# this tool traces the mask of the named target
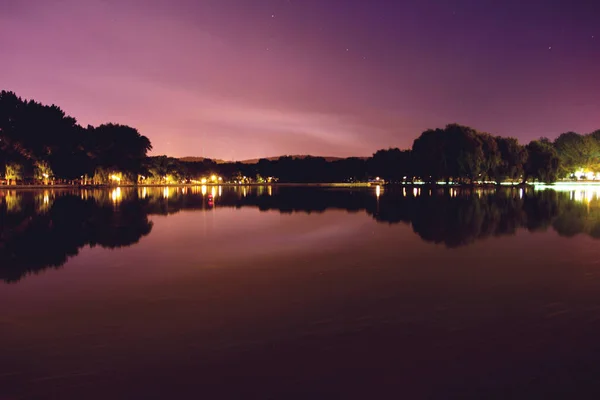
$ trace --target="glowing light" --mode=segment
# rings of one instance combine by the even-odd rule
[[[202,185],[201,190],[202,195],[205,196],[207,193],[207,187],[206,185]]]
[[[595,178],[595,174],[592,172],[587,172],[585,175],[587,180],[593,180]]]
[[[377,185],[375,189],[375,193],[378,200],[381,194],[381,186],[379,185]]]
[[[219,186],[218,189],[218,195],[219,197],[222,196],[222,186]]]
[[[216,187],[212,186],[211,190],[211,194],[213,198],[216,197],[217,193]]]
[[[45,172],[42,176],[46,179],[50,178],[48,177],[50,176],[46,173]]]
[[[570,199],[579,202],[589,202],[600,198],[600,184],[596,182],[559,182],[553,185],[538,184],[534,186],[534,190],[542,190],[551,189],[558,192],[569,192]]]
[[[122,197],[122,195],[121,188],[117,187],[116,189],[112,190],[111,195],[111,196],[113,203],[116,203],[120,201]]]
[[[49,205],[49,195],[46,193],[44,193],[43,198],[43,203],[47,205],[48,203]]]
[[[200,181],[203,185],[207,183],[207,178],[201,178],[201,181]]]
[[[212,182],[216,182],[217,180],[217,176],[213,174],[214,175],[211,175],[210,179]]]
[[[520,189],[519,190],[519,198],[521,199],[523,198],[523,194],[524,192],[522,188]]]
[[[415,198],[418,194],[418,190],[417,188],[413,188],[413,196],[415,196]]]
[[[268,186],[267,188],[268,194],[268,196],[272,196],[272,186]]]
[[[163,197],[166,199],[168,199],[170,194],[169,189],[170,188],[164,188],[163,191]]]
[[[121,177],[117,175],[113,174],[110,178],[114,181],[119,182],[121,181]]]

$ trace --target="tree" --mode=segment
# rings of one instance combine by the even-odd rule
[[[34,175],[35,180],[42,182],[47,185],[50,179],[52,178],[53,174],[51,169],[46,161],[37,161],[34,166],[35,170]]]
[[[16,184],[18,180],[24,179],[22,173],[23,169],[21,165],[14,163],[10,163],[6,165],[5,170],[5,179],[8,181],[9,185],[12,184]]]
[[[413,163],[415,176],[419,176],[423,180],[427,182],[435,182],[442,178],[449,179],[451,175],[449,175],[449,159],[447,156],[444,130],[440,129],[429,129],[421,134],[413,143],[412,149]]]
[[[557,180],[560,167],[560,159],[556,150],[550,141],[545,138],[541,138],[543,139],[531,141],[526,147],[528,154],[528,159],[525,165],[525,181],[530,178],[536,180],[547,183],[552,183]]]
[[[136,182],[138,173],[142,172],[143,164],[147,154],[153,147],[147,137],[141,135],[137,129],[124,125],[110,123],[101,125],[95,128],[88,127],[90,137],[92,157],[96,168],[100,167],[113,172],[119,171],[123,173],[129,174],[132,181]]]
[[[368,173],[372,176],[382,177],[385,181],[392,182],[399,182],[403,181],[404,177],[412,175],[411,160],[411,150],[401,150],[397,148],[391,148],[387,150],[378,150],[369,160],[368,165]]]
[[[484,157],[483,144],[477,131],[469,127],[463,126],[456,124],[451,124],[446,127],[449,154],[451,170],[450,171],[452,175],[461,178],[465,178],[468,182],[472,183],[484,173]]]
[[[524,172],[524,167],[528,156],[527,149],[519,144],[517,139],[508,137],[509,138],[495,137],[500,156],[499,162],[493,172],[493,176],[498,184],[508,179],[514,181],[519,180],[522,176]]]
[[[483,158],[482,163],[481,172],[484,178],[488,179],[494,177],[494,172],[496,171],[502,160],[501,155],[497,141],[495,137],[487,133],[478,132],[477,135],[478,138],[482,144]]]
[[[574,132],[568,132],[562,134],[553,142],[561,161],[561,176],[570,176],[578,171],[585,172],[595,172],[600,171],[600,143],[593,134],[587,135],[580,135]]]
[[[473,182],[486,172],[484,146],[492,158],[491,165],[495,164],[497,159],[495,145],[489,141],[487,136],[469,127],[456,124],[448,124],[445,129],[428,130],[424,132],[413,142],[413,157],[417,175],[427,182],[435,182],[439,179],[443,179],[448,182],[452,179],[462,181]]]

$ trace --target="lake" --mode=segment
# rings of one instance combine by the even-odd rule
[[[526,189],[434,189],[418,187],[348,189],[270,186],[248,187],[125,188],[84,190],[0,190],[0,399],[113,399],[198,398],[215,399],[414,398],[418,399],[598,397],[600,383],[600,188],[559,191]]]

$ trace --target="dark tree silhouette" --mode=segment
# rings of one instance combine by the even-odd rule
[[[128,126],[116,124],[104,124],[95,128],[89,127],[88,129],[92,145],[91,149],[94,161],[96,166],[109,171],[123,171],[132,174],[134,177],[133,182],[137,181],[137,175],[142,172],[143,163],[147,154],[152,148],[150,141],[139,133],[136,129]]]
[[[48,106],[32,101],[23,100],[12,92],[2,91],[0,95],[0,168],[4,174],[13,170],[14,180],[37,181],[47,181],[54,177],[60,180],[81,181],[82,176],[93,175],[97,169],[115,170],[133,176],[139,172],[147,153],[152,147],[148,138],[139,134],[136,129],[122,125],[108,124],[95,128],[90,126],[86,128],[79,126],[74,118],[66,115],[64,111],[54,105]],[[19,175],[14,173],[13,165],[18,165]]]
[[[408,150],[402,150],[395,148],[386,150],[379,150],[369,159],[367,165],[370,176],[382,177],[385,181],[392,182],[402,182],[405,177],[413,177],[411,154],[412,152]]]
[[[516,181],[522,179],[524,172],[524,167],[527,161],[528,155],[527,151],[524,146],[521,146],[516,138],[507,138],[497,137],[496,142],[498,146],[500,157],[498,164],[493,170],[492,177],[499,183],[506,180]]]
[[[530,142],[526,147],[528,154],[528,159],[525,165],[525,179],[531,179],[543,182],[550,183],[556,181],[558,176],[560,165],[560,160],[556,150],[548,139],[544,138]]]

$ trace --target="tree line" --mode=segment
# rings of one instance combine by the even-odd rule
[[[512,183],[539,182],[551,183],[561,179],[596,179],[600,169],[600,130],[586,135],[571,132],[562,134],[553,142],[545,137],[522,146],[516,138],[495,136],[459,124],[449,124],[445,128],[425,131],[415,140],[411,149],[405,150],[393,148],[378,151],[368,158],[353,157],[331,161],[321,157],[298,157],[284,156],[277,159],[260,159],[256,164],[232,163],[217,163],[209,159],[199,162],[187,162],[164,156],[148,158],[147,165],[150,176],[166,177],[171,181],[189,182],[199,176],[219,175],[229,182],[263,182],[271,176],[282,182],[305,183],[340,182],[364,182],[378,177],[387,182],[395,183],[421,181],[431,183],[439,182],[471,184],[477,182]]]
[[[108,123],[96,127],[92,126],[83,127],[77,124],[76,119],[69,116],[56,105],[47,106],[32,100],[24,100],[13,92],[1,91],[0,96],[0,173],[9,183],[27,180],[31,182],[44,183],[54,180],[61,182],[94,183],[107,183],[112,177],[128,179],[135,182],[138,174],[142,172],[148,151],[152,148],[150,140],[141,134],[134,128],[124,125]]]
[[[522,146],[516,138],[495,136],[466,126],[451,124],[443,128],[426,130],[415,140],[411,149],[402,150],[397,148],[379,150],[370,157],[355,157],[331,160],[320,157],[298,157],[284,156],[277,159],[262,159],[252,164],[233,162],[218,163],[209,159],[196,162],[188,162],[165,156],[147,157],[152,147],[150,140],[132,127],[113,123],[83,127],[56,105],[49,106],[30,100],[24,100],[12,92],[2,91],[0,95],[0,174],[8,183],[23,182],[32,183],[67,182],[83,184],[130,183],[197,183],[212,177],[224,182],[248,183],[272,181],[299,183],[347,182],[364,182],[379,177],[388,182],[447,182],[472,184],[478,182],[554,182],[559,179],[595,179],[600,171],[600,130],[584,135],[571,132],[561,134],[554,142],[544,137]]]

